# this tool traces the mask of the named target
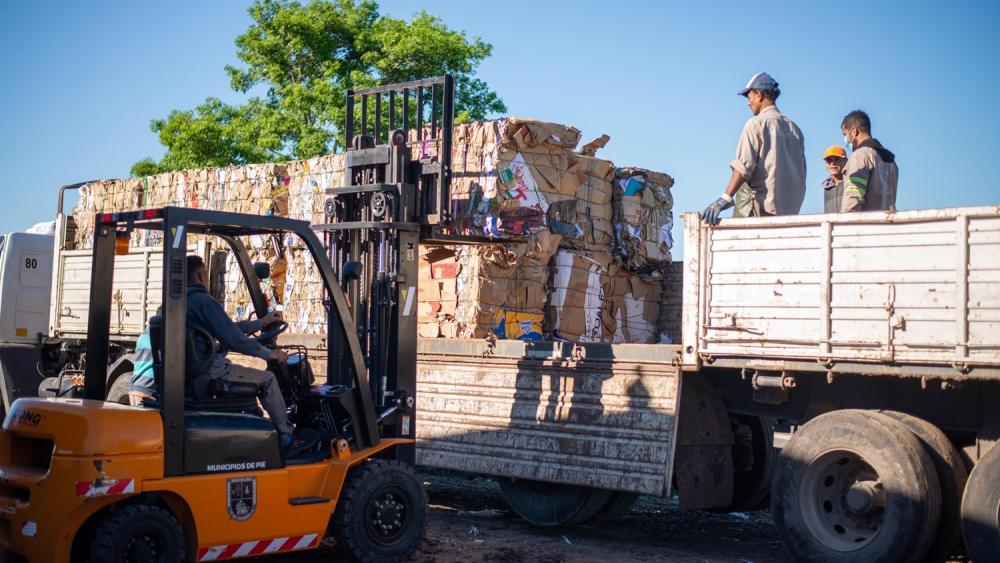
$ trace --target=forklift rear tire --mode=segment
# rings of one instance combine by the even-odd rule
[[[157,506],[145,505],[128,505],[113,511],[97,525],[90,551],[90,561],[113,563],[137,562],[146,563],[171,563],[184,560],[184,538],[180,525],[170,512]]]
[[[404,559],[418,548],[423,538],[427,514],[427,499],[413,468],[403,462],[383,460],[371,460],[354,469],[348,477],[337,504],[333,518],[333,534],[340,549],[359,561],[365,562],[396,561]]]

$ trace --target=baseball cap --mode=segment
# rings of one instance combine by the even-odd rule
[[[842,146],[838,145],[833,145],[824,150],[823,157],[824,161],[827,157],[835,156],[843,158],[847,158],[846,150]]]
[[[738,95],[745,96],[752,90],[774,90],[778,88],[778,83],[769,75],[765,72],[761,72],[752,77],[744,89],[738,92]]]

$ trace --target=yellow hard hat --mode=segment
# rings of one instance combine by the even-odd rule
[[[838,145],[833,145],[828,147],[823,154],[823,159],[825,159],[832,156],[836,156],[842,158],[847,158],[846,150],[842,146]]]

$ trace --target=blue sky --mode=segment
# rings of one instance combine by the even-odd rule
[[[420,2],[382,1],[382,11],[403,18],[422,8],[441,17],[452,27],[494,44],[493,56],[481,66],[480,75],[502,96],[512,114],[572,124],[583,131],[584,141],[606,132],[613,139],[598,156],[673,174],[676,211],[699,210],[719,195],[726,183],[739,132],[750,113],[737,92],[755,72],[766,71],[779,80],[783,93],[778,106],[804,130],[809,169],[805,214],[822,209],[821,180],[826,176],[819,156],[828,145],[842,143],[839,122],[848,111],[861,107],[872,115],[874,135],[896,153],[901,171],[898,207],[904,209],[1000,203],[995,162],[1000,156],[1000,2],[769,2],[576,2],[432,0]],[[0,92],[0,167],[6,174],[0,208],[0,232],[22,229],[53,216],[58,185],[79,180],[127,176],[131,163],[145,156],[159,157],[163,152],[147,123],[173,109],[193,107],[210,95],[237,102],[222,67],[237,63],[233,39],[248,27],[247,1],[180,1],[166,2],[3,2],[0,17],[9,24],[0,38],[3,86]]]

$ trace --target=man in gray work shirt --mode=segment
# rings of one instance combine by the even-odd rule
[[[871,124],[869,116],[861,110],[855,110],[847,115],[842,122],[841,128],[844,135],[845,144],[851,145],[852,153],[845,167],[845,188],[841,205],[841,212],[886,210],[895,211],[899,170],[894,154],[883,146],[878,140],[871,137]]]
[[[774,103],[781,93],[777,82],[766,73],[758,73],[738,94],[746,97],[753,116],[746,124],[739,139],[736,157],[730,164],[732,172],[730,180],[722,195],[703,211],[703,221],[709,224],[719,224],[721,211],[735,206],[733,217],[798,214],[805,196],[806,159],[804,153],[804,137],[798,126],[778,110]]]
[[[287,407],[274,374],[268,371],[231,363],[225,356],[230,350],[267,361],[285,362],[288,356],[282,349],[268,349],[246,335],[283,319],[279,313],[269,313],[257,321],[232,322],[220,303],[208,293],[208,271],[200,256],[188,255],[187,260],[188,281],[187,290],[187,323],[189,329],[196,329],[211,336],[212,342],[206,342],[202,339],[192,339],[193,349],[187,352],[195,358],[211,357],[211,362],[202,373],[187,373],[188,383],[193,389],[205,389],[211,380],[238,381],[256,385],[260,393],[259,398],[281,438],[281,445],[287,451],[293,451],[303,444],[293,436],[294,427],[288,419]]]

